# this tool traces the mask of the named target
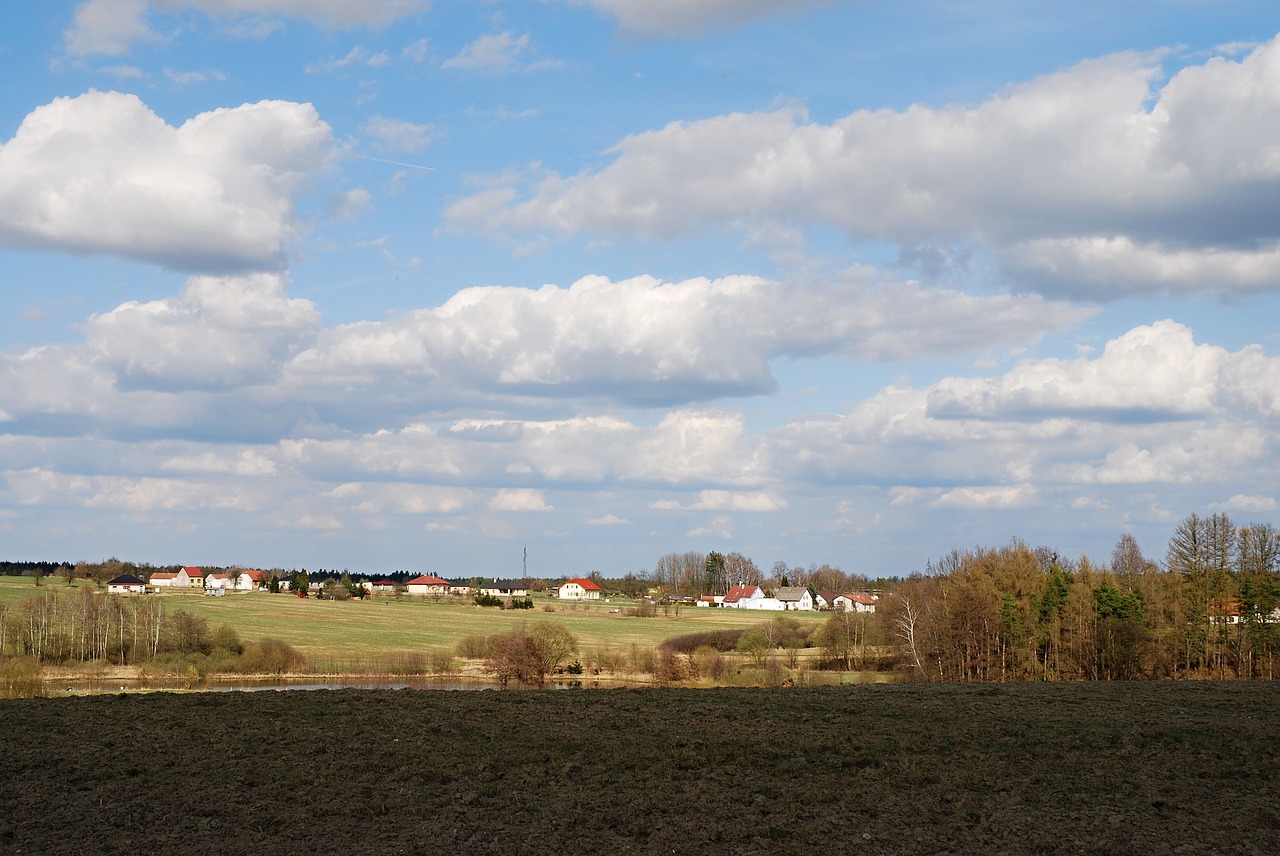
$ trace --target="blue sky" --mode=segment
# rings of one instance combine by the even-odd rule
[[[1280,10],[1271,2],[841,2],[837,0],[548,0],[515,3],[390,0],[93,0],[19,5],[0,21],[0,543],[8,559],[84,559],[514,574],[527,543],[531,574],[624,574],[675,550],[740,550],[761,565],[826,563],[868,575],[908,573],[952,548],[1022,540],[1103,561],[1124,531],[1158,559],[1173,526],[1190,512],[1228,511],[1238,522],[1280,522]]]

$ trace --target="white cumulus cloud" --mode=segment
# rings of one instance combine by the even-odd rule
[[[1161,55],[1123,54],[1097,59],[1027,82],[975,105],[859,111],[827,124],[812,122],[800,110],[738,113],[679,123],[627,137],[611,148],[607,165],[571,176],[532,170],[526,183],[508,178],[454,204],[446,214],[451,225],[502,234],[531,233],[667,238],[698,233],[712,224],[743,229],[831,226],[859,241],[889,241],[901,247],[905,258],[941,258],[959,244],[987,250],[1008,275],[1044,290],[1103,296],[1150,291],[1215,292],[1280,288],[1280,228],[1273,213],[1280,186],[1280,36],[1236,60],[1220,56],[1162,79]]]
[[[12,138],[0,146],[0,245],[88,254],[106,253],[186,271],[221,271],[282,266],[284,247],[301,229],[293,214],[295,203],[327,161],[333,148],[330,131],[311,105],[272,100],[203,113],[175,128],[166,123],[134,95],[92,91],[74,98],[59,98],[27,115]]]

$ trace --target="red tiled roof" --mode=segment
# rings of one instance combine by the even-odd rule
[[[159,580],[173,579],[177,577],[177,573],[162,572],[152,573],[150,578],[153,580],[161,579]]]
[[[392,580],[376,580],[369,583],[375,587],[394,587],[396,583]]]
[[[564,585],[575,583],[582,587],[586,591],[602,591],[601,587],[591,580],[586,578],[574,578],[567,581]]]
[[[446,588],[451,584],[446,580],[434,575],[423,575],[408,581],[407,585],[445,586]]]
[[[250,570],[241,573],[241,575],[248,578],[252,581],[257,582],[264,582],[269,580],[269,576],[266,572],[259,570]]]
[[[203,571],[200,567],[192,566],[184,566],[182,570],[186,571],[189,577],[204,577],[205,575]]]
[[[760,587],[753,585],[733,586],[726,595],[723,601],[725,603],[735,603],[742,599],[750,599]]]
[[[841,596],[848,598],[850,601],[864,605],[873,605],[876,601],[870,594],[860,592],[858,593],[848,593]]]

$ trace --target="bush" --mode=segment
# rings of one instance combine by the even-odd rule
[[[622,652],[597,646],[589,655],[587,668],[594,674],[609,673],[613,674],[622,673],[624,670],[626,659]]]
[[[709,645],[701,645],[693,652],[692,661],[698,677],[713,680],[719,679],[725,671],[725,662],[719,650]]]
[[[660,648],[668,649],[686,654],[692,654],[700,647],[709,647],[721,652],[734,651],[745,631],[740,629],[706,631],[669,638],[661,643]]]
[[[485,594],[479,594],[474,597],[474,602],[477,606],[484,607],[491,607],[504,608],[504,602],[502,598],[493,595]]]
[[[220,624],[215,627],[210,635],[210,646],[213,651],[225,651],[235,655],[243,654],[245,649],[236,631],[227,625]]]
[[[471,635],[460,640],[455,647],[456,656],[466,659],[485,659],[491,651],[493,642],[491,638],[479,635]]]
[[[657,668],[657,656],[655,650],[651,648],[638,646],[633,643],[630,647],[628,660],[629,670],[632,674],[654,674]]]
[[[46,695],[46,691],[42,676],[41,664],[33,657],[0,657],[0,698],[7,699],[42,697]]]
[[[429,660],[430,662],[430,670],[433,674],[444,675],[449,675],[456,674],[459,670],[457,662],[453,653],[447,650],[434,650],[430,652]]]
[[[750,657],[757,666],[762,664],[767,653],[771,648],[768,638],[762,630],[753,628],[742,634],[736,646],[737,651]]]
[[[534,639],[522,632],[497,639],[486,661],[486,667],[504,688],[511,681],[531,686],[542,686],[545,679],[541,654]]]
[[[246,673],[259,674],[282,674],[300,671],[306,662],[302,653],[285,641],[272,638],[266,638],[249,645],[239,659],[239,670]]]
[[[687,656],[668,648],[661,648],[658,653],[657,660],[653,674],[656,683],[663,684],[686,681],[691,677],[690,661]]]

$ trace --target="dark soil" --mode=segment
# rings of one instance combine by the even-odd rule
[[[19,853],[926,853],[1280,853],[1280,685],[1215,682],[980,686],[877,686],[782,690],[344,691],[124,695],[0,702],[0,851]]]

